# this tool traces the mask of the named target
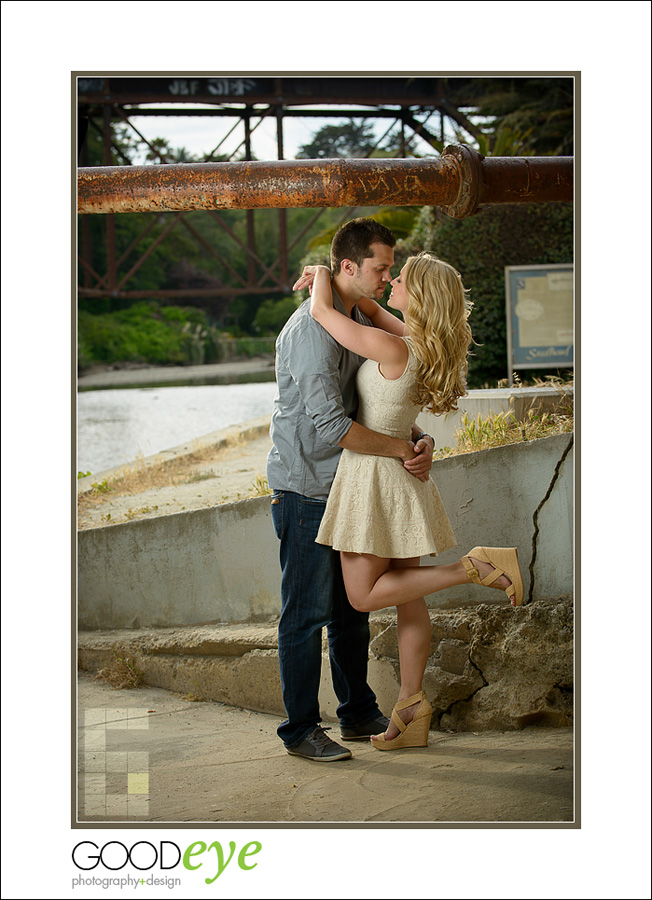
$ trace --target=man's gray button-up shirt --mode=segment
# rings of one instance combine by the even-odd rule
[[[350,429],[358,404],[355,382],[357,371],[364,359],[340,346],[310,314],[310,301],[306,300],[288,320],[276,343],[276,369],[277,389],[270,431],[273,443],[267,462],[267,475],[270,489],[291,491],[315,499],[327,499],[336,471],[341,450],[337,445]],[[334,307],[346,315],[346,310],[339,296],[333,291]],[[371,324],[354,306],[353,317],[362,324]]]

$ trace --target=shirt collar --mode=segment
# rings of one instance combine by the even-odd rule
[[[332,287],[333,304],[334,308],[348,317],[348,313],[343,301],[342,300],[334,287]],[[351,310],[351,317],[355,320],[359,320],[360,314],[356,303]]]

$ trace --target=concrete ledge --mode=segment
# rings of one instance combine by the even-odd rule
[[[280,612],[280,579],[277,542],[270,523],[269,496],[245,501],[85,531],[78,534],[78,622],[81,629],[133,628],[264,621]]]
[[[574,393],[573,388],[563,388],[557,389],[549,387],[513,388],[471,390],[459,400],[457,411],[439,416],[423,411],[417,419],[419,426],[434,437],[438,448],[457,446],[456,430],[460,428],[463,414],[466,413],[470,419],[475,419],[480,415],[485,417],[502,413],[512,414],[517,421],[525,421],[530,410],[545,412],[555,411],[562,404],[567,405],[572,404]]]
[[[564,726],[571,724],[573,709],[573,607],[570,598],[536,602],[521,608],[481,606],[455,611],[431,612],[431,652],[423,684],[434,710],[433,728],[458,731],[511,730],[531,725]],[[111,663],[117,653],[131,658],[144,675],[144,683],[179,693],[285,717],[281,695],[275,623],[258,626],[234,626],[85,633],[79,634],[79,667],[92,673]],[[391,710],[399,691],[399,666],[395,615],[375,614],[371,618],[369,680],[384,711]],[[332,689],[326,643],[324,645],[320,704],[324,719],[336,720],[337,700]]]
[[[85,530],[78,534],[78,620],[80,629],[113,629],[263,622],[280,613],[280,573],[277,542],[271,520],[269,496],[213,507]],[[517,547],[525,581],[526,599],[531,588],[533,599],[567,596],[573,592],[573,457],[570,434],[463,455],[434,462],[431,475],[438,487],[459,545],[436,559],[439,564],[452,562],[476,545]],[[440,609],[505,603],[500,594],[475,585],[443,591],[427,599],[431,607]],[[535,512],[539,531],[535,539]]]
[[[96,634],[81,634],[78,644],[79,665],[82,670],[95,672],[115,661],[115,654],[131,658],[135,666],[143,671],[145,684],[204,699],[214,700],[260,712],[283,713],[279,673],[276,628],[224,626],[217,628],[165,629],[132,633],[119,631]]]

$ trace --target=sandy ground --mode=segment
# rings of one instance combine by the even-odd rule
[[[198,462],[188,464],[184,470],[185,483],[134,490],[127,494],[121,494],[113,490],[95,491],[80,500],[78,525],[80,530],[114,524],[137,519],[148,518],[227,503],[259,495],[257,479],[265,479],[267,455],[272,441],[267,433],[259,437],[238,442],[215,452]]]
[[[349,743],[354,758],[330,763],[317,763],[288,755],[276,734],[279,717],[208,702],[194,703],[156,687],[117,691],[83,673],[79,679],[79,822],[156,822],[369,823],[572,823],[574,819],[572,728],[530,728],[516,732],[452,733],[431,731],[429,747],[381,753],[366,742]],[[130,759],[142,784],[139,794],[127,789]],[[339,740],[338,725],[332,725],[331,736]]]

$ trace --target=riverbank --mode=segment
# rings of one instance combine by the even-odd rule
[[[125,388],[241,383],[274,380],[274,355],[265,355],[257,357],[209,365],[160,367],[150,366],[132,367],[96,366],[79,375],[77,381],[77,391]]]
[[[271,445],[269,433],[270,420],[267,416],[192,440],[171,449],[120,467],[88,476],[78,481],[78,529],[82,530],[220,505],[260,495],[266,491],[266,461]]]

